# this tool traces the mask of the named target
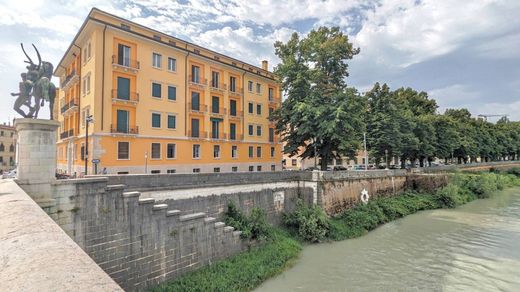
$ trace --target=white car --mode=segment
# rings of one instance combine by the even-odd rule
[[[17,172],[15,168],[14,170],[12,170],[6,173],[2,174],[2,179],[15,178],[16,178],[17,174]]]

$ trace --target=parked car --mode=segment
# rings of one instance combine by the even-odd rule
[[[17,173],[16,169],[14,169],[10,171],[2,174],[2,179],[15,178],[16,178],[17,174]]]
[[[305,171],[310,171],[319,170],[319,168],[317,167],[312,166],[307,168],[306,167]]]
[[[347,168],[341,165],[336,165],[338,166],[334,166],[333,169],[335,171],[343,171],[347,170]]]

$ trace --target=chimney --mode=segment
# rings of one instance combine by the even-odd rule
[[[267,60],[263,60],[262,63],[262,69],[268,71],[268,62]]]

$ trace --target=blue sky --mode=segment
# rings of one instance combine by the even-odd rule
[[[150,0],[118,1],[102,0],[65,1],[21,0],[12,1],[0,0],[0,95],[3,99],[0,104],[0,123],[16,116],[11,108],[14,100],[8,93],[17,91],[20,73],[24,70],[24,56],[19,47],[20,42],[36,44],[44,58],[57,64],[90,10],[95,7],[256,65],[263,59],[269,60],[271,68],[278,63],[273,47],[274,40],[286,41],[294,31],[305,34],[314,27],[338,25],[349,35],[350,40],[362,50],[350,63],[350,76],[346,83],[363,91],[367,90],[376,82],[386,82],[394,89],[403,86],[425,91],[439,102],[440,112],[449,107],[466,107],[475,114],[492,113],[509,114],[511,119],[520,121],[520,0],[504,1],[482,0],[476,1],[420,0],[286,1],[275,0],[247,1],[206,1],[194,0],[172,1]]]

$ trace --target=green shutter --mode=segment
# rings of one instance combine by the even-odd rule
[[[197,119],[192,119],[191,121],[191,125],[192,137],[199,137],[199,120]]]
[[[192,96],[191,101],[192,105],[191,109],[194,110],[199,111],[200,109],[200,104],[199,102],[200,96],[198,92],[192,92]]]
[[[215,96],[212,96],[212,113],[219,113],[219,97]]]
[[[168,115],[168,128],[173,129],[177,128],[176,127],[176,117],[171,115]]]
[[[168,86],[168,99],[171,100],[176,100],[176,87],[170,86]]]
[[[235,140],[236,138],[236,125],[235,123],[231,123],[230,126],[230,138],[231,140]]]
[[[156,83],[152,83],[152,96],[154,97],[161,98],[161,84]]]
[[[127,133],[128,131],[128,111],[122,110],[117,110],[117,132]]]
[[[234,100],[230,100],[230,115],[235,116],[237,115],[236,106],[236,101]]]
[[[120,99],[129,100],[130,98],[130,79],[121,77],[118,77],[117,80],[117,98]]]
[[[152,127],[160,128],[161,124],[161,118],[160,114],[152,113]]]

